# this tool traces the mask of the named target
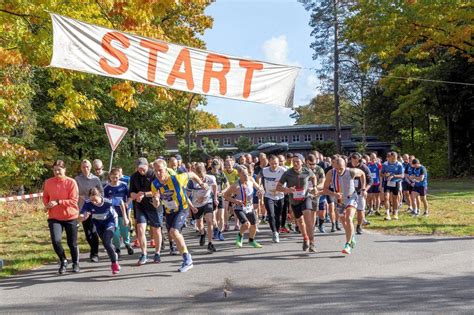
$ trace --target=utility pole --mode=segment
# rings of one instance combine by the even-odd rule
[[[339,29],[338,21],[337,6],[338,0],[333,0],[334,29],[334,89],[335,111],[335,115],[336,149],[338,154],[342,153],[341,140],[341,114],[340,109],[339,86],[339,61],[338,38],[338,27]]]

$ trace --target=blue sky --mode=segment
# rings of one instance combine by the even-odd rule
[[[312,41],[310,35],[311,29],[308,25],[309,19],[309,13],[305,11],[302,5],[295,0],[217,0],[206,9],[206,14],[214,17],[214,24],[212,29],[207,30],[204,36],[208,49],[220,53],[289,65],[295,65],[305,68],[313,67],[315,63],[312,59],[312,50],[308,47]],[[208,97],[208,105],[202,108],[216,115],[221,123],[231,122],[249,127],[260,126],[273,126],[292,125],[295,121],[289,117],[291,109],[270,105],[238,101],[213,97]],[[311,98],[315,96],[318,83],[317,79],[313,72],[305,69],[301,69],[296,84],[294,106],[306,105]]]

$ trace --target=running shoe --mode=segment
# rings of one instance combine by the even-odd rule
[[[423,216],[427,217],[428,216],[429,216],[428,210],[427,212],[426,210],[423,214]]]
[[[305,252],[307,252],[309,248],[309,242],[310,241],[307,240],[303,241],[302,250]]]
[[[193,228],[195,225],[195,220],[193,219],[190,220],[190,224]]]
[[[205,244],[205,240],[206,236],[205,234],[201,234],[200,237],[199,245],[202,246],[206,245]]]
[[[391,219],[390,215],[388,213],[387,216],[383,219],[386,221],[390,221]]]
[[[155,253],[154,255],[153,262],[155,263],[159,263],[161,262],[161,258],[160,253]]]
[[[319,225],[318,227],[318,231],[321,233],[326,233],[324,226],[325,225]]]
[[[213,235],[212,239],[218,239],[219,232],[218,228],[214,228],[213,231]]]
[[[143,265],[147,263],[147,255],[145,254],[141,254],[139,259],[137,263],[137,265]]]
[[[373,213],[377,216],[381,216],[381,213],[377,210]]]
[[[367,210],[366,216],[371,216],[373,213],[373,209],[368,209],[370,210]]]
[[[392,218],[394,219],[392,220],[399,220],[398,214],[394,214]]]
[[[79,273],[80,271],[79,263],[73,263],[72,271],[75,273]]]
[[[352,250],[352,249],[349,243],[346,243],[342,251],[343,254],[351,254]]]
[[[153,238],[151,241],[150,239],[149,246],[150,247],[155,247],[155,242]]]
[[[221,241],[225,241],[225,238],[222,232],[219,231],[218,234],[218,240]]]
[[[127,250],[128,255],[133,255],[134,253],[134,249],[128,244],[125,245]]]
[[[360,235],[363,234],[361,226],[357,226],[356,229],[356,234]]]
[[[118,262],[114,262],[114,264],[113,262],[111,266],[112,272],[112,274],[115,275],[119,273],[121,268],[120,269],[120,264],[119,266]]]
[[[279,229],[279,233],[286,233],[285,230],[286,229],[282,227]]]
[[[135,239],[132,246],[135,248],[140,248],[140,244],[138,239]]]
[[[185,272],[192,268],[193,268],[193,262],[191,256],[189,254],[185,254],[184,259],[183,257],[183,262],[181,266],[178,270],[180,272]]]
[[[63,274],[66,273],[67,269],[68,262],[69,261],[65,260],[61,262],[60,261],[60,266],[58,272],[59,274]]]
[[[99,262],[99,258],[98,255],[93,255],[91,256],[90,257],[90,262],[98,263]]]
[[[272,235],[272,240],[274,243],[278,243],[280,242],[279,237],[279,233],[277,232],[273,232]]]
[[[254,248],[262,248],[262,245],[254,240],[253,239],[250,243],[249,241],[249,245],[253,247]]]
[[[354,235],[351,239],[350,243],[349,243],[351,247],[351,248],[355,248],[356,244],[356,240]]]
[[[341,231],[342,229],[340,226],[340,224],[338,220],[337,222],[336,220],[335,225],[337,231]]]
[[[242,243],[243,239],[242,235],[241,237],[239,232],[237,235],[237,236],[235,244],[238,248],[242,248]]]
[[[209,253],[217,252],[217,251],[214,245],[212,245],[214,244],[210,242],[209,244],[208,242],[208,246],[207,249]]]
[[[175,244],[173,243],[171,247],[170,248],[170,255],[175,256],[173,255],[178,255],[179,253],[179,252]]]
[[[371,222],[365,219],[363,221],[364,226],[365,225],[370,225],[371,223]]]
[[[309,252],[317,253],[316,252],[318,251],[315,249],[315,245],[314,243],[310,243],[309,248]]]
[[[335,225],[336,224],[332,223],[331,232],[335,232],[336,230]]]

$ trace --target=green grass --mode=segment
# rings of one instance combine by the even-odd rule
[[[382,217],[373,216],[369,217],[370,224],[367,228],[376,230],[392,234],[417,234],[440,235],[463,236],[474,236],[474,179],[461,179],[449,180],[434,180],[429,182],[428,199],[430,214],[428,217],[423,217],[413,218],[405,212],[406,206],[400,211],[400,220],[396,221],[384,221]]]
[[[385,233],[402,234],[419,234],[463,236],[474,236],[474,180],[470,179],[458,180],[439,180],[430,182],[429,194],[430,216],[426,217],[413,218],[402,211],[400,220],[385,222],[382,217],[370,216],[371,225],[366,227]],[[57,258],[51,245],[46,213],[40,201],[36,200],[30,203],[24,202],[16,202],[4,204],[0,204],[0,256],[4,261],[4,268],[0,273],[0,277],[11,275],[25,270],[29,270],[38,267],[47,262],[55,262]],[[82,253],[88,250],[81,227],[79,231],[79,241]],[[63,245],[69,257],[69,251],[63,235]]]
[[[0,257],[4,262],[4,266],[2,271],[0,271],[0,277],[17,273],[24,270],[29,270],[48,262],[56,261],[57,257],[51,245],[49,231],[47,223],[47,215],[42,204],[38,199],[30,203],[24,202],[16,202],[4,204],[0,204]],[[65,232],[63,245],[69,257],[69,250],[65,242]],[[85,241],[80,233],[80,243],[84,245]]]

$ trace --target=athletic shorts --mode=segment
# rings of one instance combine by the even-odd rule
[[[318,208],[319,208],[319,211],[323,211],[327,209],[327,204],[328,204],[326,200],[326,199],[322,200],[322,201],[320,200]]]
[[[165,213],[165,216],[167,228],[169,230],[172,228],[177,229],[175,230],[181,231],[186,221],[186,219],[188,215],[188,209],[183,209],[185,210],[180,210],[176,212],[170,213]]]
[[[311,198],[312,200],[312,210],[314,211],[318,211],[319,209],[320,197],[315,197],[317,198]]]
[[[392,195],[398,195],[400,191],[400,185],[398,184],[396,184],[395,187],[393,187],[387,186],[384,191],[386,193],[392,193]]]
[[[213,203],[214,210],[220,209],[224,209],[224,201],[222,196],[219,196],[218,199],[218,203],[217,208]]]
[[[344,215],[345,213],[346,208],[351,207],[358,209],[357,208],[357,204],[358,196],[355,192],[352,196],[349,196],[343,204],[339,205],[336,206],[337,210],[339,215]]]
[[[378,193],[380,192],[380,188],[379,184],[375,184],[371,186],[368,191],[369,194],[373,194]]]
[[[136,223],[139,224],[144,224],[142,223],[148,224],[153,227],[158,228],[162,226],[163,219],[162,212],[162,207],[157,208],[159,209],[153,210],[149,210],[135,209],[135,215]]]
[[[247,213],[240,209],[235,209],[234,212],[238,219],[241,224],[246,224],[244,223],[248,222],[252,225],[255,225],[256,223],[256,216],[254,211]]]
[[[300,203],[296,204],[291,204],[291,205],[293,212],[295,218],[298,219],[303,215],[303,211],[306,210],[313,210],[313,203],[311,198],[310,197],[306,197],[305,200]]]
[[[210,213],[212,214],[214,210],[213,205],[213,203],[208,203],[203,206],[199,207],[197,207],[198,211],[198,212],[194,214],[194,218],[197,219],[201,219],[205,214]]]
[[[336,202],[334,201],[336,201],[334,196],[328,195],[326,195],[326,199],[329,204],[334,203]],[[329,190],[333,191],[335,190],[331,189]]]
[[[253,204],[259,204],[259,199],[257,195],[255,194],[253,197]]]
[[[366,205],[366,200],[362,195],[358,194],[357,195],[357,211],[365,211]]]
[[[407,191],[411,193],[411,192],[413,189],[413,187],[408,183],[404,181],[402,181],[402,190],[403,192]]]
[[[416,192],[417,193],[421,196],[425,196],[427,193],[427,187],[423,186],[415,186],[414,188],[413,186],[412,192]]]

